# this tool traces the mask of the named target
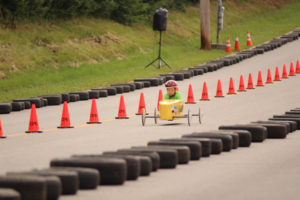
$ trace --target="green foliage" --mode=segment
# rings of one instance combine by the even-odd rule
[[[108,18],[124,24],[130,24],[139,21],[149,19],[152,15],[154,10],[160,7],[164,7],[168,9],[174,9],[183,10],[186,3],[196,3],[199,1],[191,0],[0,0],[0,9],[2,17],[2,21],[7,22],[15,23],[14,18],[21,19],[64,19],[73,18],[79,16],[87,16]]]

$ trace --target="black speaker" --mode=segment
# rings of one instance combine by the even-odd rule
[[[153,30],[162,31],[166,31],[167,25],[168,10],[163,8],[158,8],[160,9],[157,9],[153,17]]]

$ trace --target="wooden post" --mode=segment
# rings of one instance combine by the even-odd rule
[[[210,28],[210,0],[200,0],[200,9],[201,27],[201,49],[209,50],[211,49],[211,45]]]

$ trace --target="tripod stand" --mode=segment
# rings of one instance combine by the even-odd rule
[[[158,58],[157,58],[150,63],[144,68],[146,68],[150,66],[156,62],[157,60],[158,62],[158,68],[161,69],[162,67],[162,62],[169,68],[171,68],[167,63],[161,56],[161,47],[162,41],[161,43],[162,37],[162,31],[160,31],[160,35],[159,46],[159,53]]]

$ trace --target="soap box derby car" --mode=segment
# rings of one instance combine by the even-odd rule
[[[154,121],[156,125],[159,118],[161,120],[172,121],[181,119],[186,118],[188,122],[189,127],[191,123],[191,119],[193,116],[198,117],[199,122],[201,125],[201,117],[200,108],[198,109],[198,113],[196,114],[191,114],[190,110],[189,108],[187,114],[184,114],[184,102],[181,100],[164,100],[159,102],[159,113],[157,113],[157,109],[155,108],[153,116],[150,116],[146,115],[144,108],[141,116],[142,118],[142,125],[145,126],[146,120],[148,118],[154,118]]]

